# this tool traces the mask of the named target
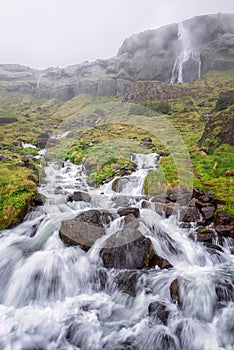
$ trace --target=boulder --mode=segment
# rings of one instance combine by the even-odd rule
[[[122,191],[124,187],[129,181],[130,180],[126,177],[121,177],[123,178],[119,177],[121,178],[116,178],[112,183],[112,190],[117,193],[122,192]]]
[[[183,208],[180,213],[180,220],[184,222],[195,222],[199,220],[199,218],[200,214],[198,209],[193,207],[186,207],[188,208]]]
[[[197,231],[197,241],[202,242],[207,242],[212,243],[212,242],[215,238],[215,234],[213,230],[208,228],[199,228]]]
[[[228,280],[217,281],[216,284],[215,289],[217,297],[217,301],[220,302],[227,302],[231,301],[234,302],[234,285],[232,281],[227,279]]]
[[[152,267],[157,266],[161,269],[168,269],[173,267],[167,259],[161,257],[156,254],[155,253],[149,263],[149,267]]]
[[[134,271],[129,270],[131,271],[124,270],[126,271],[122,271],[118,272],[114,279],[114,281],[116,284],[118,289],[124,293],[128,294],[133,297],[137,296],[136,295],[137,289],[137,283],[142,274],[142,272],[138,270]]]
[[[127,216],[131,214],[136,218],[138,218],[140,216],[140,212],[138,208],[133,207],[129,207],[127,208],[122,208],[118,209],[117,213],[121,216]]]
[[[230,214],[223,210],[218,210],[215,216],[215,229],[220,236],[229,237],[230,237],[234,238],[234,219]]]
[[[170,288],[170,294],[172,301],[173,302],[177,302],[179,304],[181,303],[180,296],[179,284],[178,279],[176,279],[171,283]]]
[[[91,200],[91,196],[86,192],[81,191],[77,191],[75,192],[71,195],[69,195],[67,200],[69,201],[67,202],[77,201],[90,202]]]
[[[161,321],[162,324],[167,325],[168,319],[170,312],[165,304],[161,302],[157,301],[149,304],[148,308],[149,316],[155,320],[157,320]]]
[[[203,217],[204,218],[206,222],[210,222],[214,217],[215,207],[211,206],[206,206],[208,207],[203,207],[201,210]]]
[[[100,252],[103,263],[106,268],[129,269],[140,269],[148,267],[149,263],[151,259],[154,255],[154,249],[150,239],[143,236],[137,228],[137,219],[135,222],[131,221],[130,225],[126,225],[122,230],[117,232],[108,238],[105,242],[103,247]]]
[[[105,226],[109,224],[112,219],[113,219],[112,214],[107,211],[103,210],[91,209],[80,214],[73,219],[62,222],[61,227],[59,231],[59,235],[65,244],[72,245],[79,245],[84,251],[88,251],[90,247],[94,244],[96,240],[105,235]]]

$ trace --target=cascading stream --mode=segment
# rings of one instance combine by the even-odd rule
[[[125,177],[117,193],[113,188],[113,181],[96,189],[88,187],[84,169],[68,162],[62,163],[51,163],[45,169],[47,182],[41,186],[40,191],[46,198],[43,206],[35,209],[22,224],[10,230],[2,231],[0,238],[0,350],[31,350],[35,349],[52,350],[56,349],[111,350],[230,350],[234,348],[233,297],[233,260],[228,239],[224,242],[223,251],[212,255],[206,247],[190,238],[195,229],[181,229],[175,215],[166,219],[160,216],[151,208],[145,209],[141,207],[144,179],[149,171],[157,168],[158,155],[153,154],[143,155],[135,154],[132,159],[138,168],[132,175]],[[128,293],[119,287],[116,279],[121,272],[128,277],[129,270],[105,269],[99,253],[106,240],[122,228],[125,220],[117,214],[118,204],[127,202],[140,209],[139,230],[143,235],[150,238],[158,255],[169,261],[174,268],[161,270],[157,267],[149,269],[131,271],[137,275],[136,282],[135,295]],[[73,218],[91,208],[108,209],[113,215],[113,220],[106,228],[106,235],[98,239],[88,252],[84,252],[79,246],[66,246],[59,237],[59,229],[62,221]],[[77,190],[87,191],[92,198],[91,202],[68,202],[66,198]],[[170,292],[172,282],[180,286],[178,298],[173,299]],[[158,317],[154,317],[149,308],[150,303],[156,309]]]

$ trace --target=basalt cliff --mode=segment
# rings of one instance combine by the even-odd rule
[[[42,71],[19,65],[0,65],[0,90],[30,93],[39,97],[69,99],[83,93],[95,95],[123,95],[131,84],[138,81],[156,80],[168,83],[178,83],[190,81],[199,78],[211,70],[222,70],[234,68],[234,14],[219,14],[205,15],[192,18],[181,23],[164,26],[154,30],[148,30],[125,39],[116,56],[109,59],[99,59],[94,62],[86,62],[64,68],[48,68]]]

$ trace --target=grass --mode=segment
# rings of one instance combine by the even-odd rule
[[[37,155],[39,149],[25,148],[15,145],[15,141],[36,144],[39,134],[50,131],[54,134],[69,130],[73,123],[73,137],[67,137],[60,140],[58,146],[51,146],[49,151],[54,153],[55,159],[66,158],[78,164],[85,161],[89,168],[89,180],[94,182],[98,185],[125,171],[129,172],[133,171],[133,165],[130,158],[131,153],[145,153],[154,152],[163,154],[158,170],[149,174],[145,183],[145,191],[150,194],[156,194],[180,184],[178,170],[172,155],[177,152],[175,144],[170,145],[170,138],[167,134],[168,130],[164,120],[173,125],[179,137],[183,140],[190,155],[194,174],[193,179],[193,186],[212,191],[219,196],[227,201],[226,209],[233,214],[234,189],[232,164],[233,148],[229,145],[222,145],[222,132],[233,120],[233,107],[232,94],[226,95],[227,91],[233,91],[234,75],[234,70],[227,71],[211,71],[201,79],[181,85],[174,85],[173,89],[186,89],[186,94],[174,99],[169,99],[163,102],[143,100],[127,108],[128,104],[124,104],[122,109],[114,110],[110,102],[120,102],[122,98],[108,97],[95,97],[88,95],[80,95],[66,102],[56,99],[41,99],[25,94],[0,91],[0,118],[17,118],[18,122],[4,125],[0,125],[0,150],[2,157],[7,157],[7,161],[0,161],[0,183],[1,187],[0,212],[0,229],[11,226],[19,222],[36,192],[36,184],[28,178],[34,171],[23,167],[15,167],[21,160],[22,155],[30,156]],[[95,120],[100,116],[100,112],[107,103],[106,111],[107,119],[105,125],[95,126]],[[145,149],[141,143],[141,139],[147,136],[151,137],[154,147],[150,149]],[[140,105],[149,106],[156,113],[149,112],[147,122]],[[199,143],[204,131],[212,119],[214,127],[207,133],[207,137]],[[220,112],[217,107],[221,102],[224,109]],[[79,127],[78,122],[84,123],[85,127]],[[205,115],[209,115],[210,119],[207,123]],[[163,120],[160,116],[156,112],[163,113]],[[178,158],[184,156],[178,153]],[[183,176],[186,178],[186,168]],[[37,162],[32,163],[37,167]],[[87,145],[91,142],[92,146]]]

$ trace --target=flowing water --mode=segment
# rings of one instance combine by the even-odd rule
[[[41,186],[40,191],[46,198],[44,205],[37,208],[27,216],[24,222],[13,229],[2,231],[0,238],[0,350],[51,350],[56,349],[113,350],[209,350],[234,349],[233,257],[230,250],[230,242],[226,240],[222,251],[209,252],[206,247],[192,239],[194,229],[180,229],[176,216],[165,219],[152,210],[142,208],[143,181],[148,171],[157,166],[157,154],[143,155],[136,154],[132,156],[137,166],[136,172],[127,178],[126,185],[117,193],[112,191],[112,183],[106,184],[97,189],[87,186],[85,172],[82,166],[77,166],[67,162],[63,166],[59,163],[51,163],[45,168],[46,183]],[[174,268],[161,270],[157,267],[137,272],[136,297],[119,290],[115,277],[121,272],[114,269],[105,269],[99,256],[100,248],[105,240],[105,236],[86,253],[77,246],[65,246],[59,237],[59,228],[62,221],[73,218],[79,213],[92,208],[104,208],[114,213],[116,217],[107,229],[107,237],[121,228],[122,220],[116,213],[117,208],[127,202],[140,209],[140,231],[152,240],[156,252],[172,264]],[[67,202],[67,196],[78,190],[88,191],[92,198],[91,203],[77,202]],[[170,298],[170,284],[176,280],[179,284],[179,298]],[[158,317],[149,314],[148,305],[155,302]],[[123,271],[126,276],[129,271]]]
[[[191,35],[188,30],[184,27],[183,23],[179,23],[178,28],[178,34],[179,40],[181,44],[181,51],[175,61],[172,72],[171,83],[181,83],[185,82],[184,75],[185,64],[189,62],[189,61],[193,62],[193,65],[197,67],[197,76],[193,78],[196,79],[201,77],[201,61],[200,52],[196,49],[193,46],[191,42]]]

